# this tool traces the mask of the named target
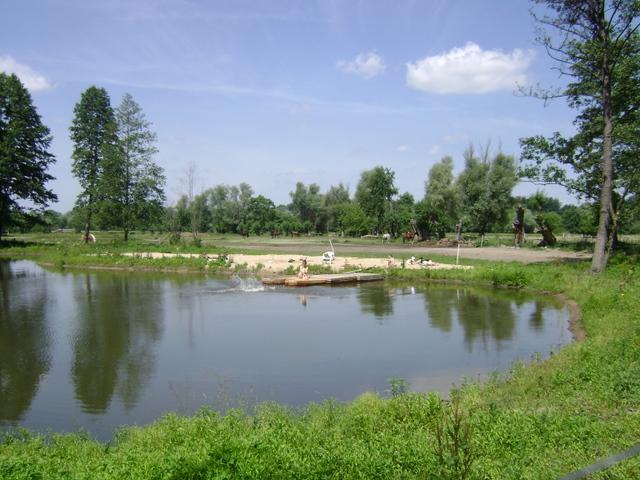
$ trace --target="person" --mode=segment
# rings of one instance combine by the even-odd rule
[[[301,261],[301,265],[300,265],[298,274],[298,278],[303,279],[307,279],[309,278],[308,271],[307,259],[303,258]]]

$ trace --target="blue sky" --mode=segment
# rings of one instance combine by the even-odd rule
[[[560,100],[546,107],[539,100],[515,96],[516,84],[560,85],[560,81],[543,49],[535,44],[529,2],[522,0],[324,0],[320,1],[72,0],[4,0],[0,38],[0,70],[16,72],[29,88],[41,116],[53,135],[52,153],[57,157],[52,185],[60,200],[53,208],[64,212],[72,207],[80,187],[71,174],[71,144],[68,131],[80,93],[92,84],[107,88],[114,106],[129,92],[142,107],[158,136],[157,162],[166,170],[168,199],[173,202],[183,189],[181,180],[190,161],[197,166],[199,188],[245,181],[277,203],[286,203],[297,181],[318,183],[324,190],[342,180],[354,192],[361,171],[381,164],[395,170],[397,187],[422,199],[427,170],[445,154],[453,156],[457,172],[463,167],[462,153],[470,142],[490,144],[519,158],[519,137],[572,131],[573,112]],[[565,203],[573,200],[560,189],[547,189]],[[517,187],[516,193],[530,193],[540,187],[524,184]]]

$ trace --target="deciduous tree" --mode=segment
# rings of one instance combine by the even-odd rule
[[[363,171],[356,190],[355,199],[363,211],[373,220],[373,224],[376,231],[381,232],[384,228],[384,221],[385,215],[389,208],[393,196],[397,194],[398,190],[394,184],[395,173],[390,169],[378,166],[371,170]]]
[[[534,0],[537,4],[542,4],[548,14],[534,16],[540,26],[538,38],[557,65],[557,69],[570,79],[566,87],[555,92],[532,92],[546,100],[558,96],[566,97],[570,106],[580,111],[575,121],[578,133],[569,139],[556,132],[550,139],[540,136],[523,139],[523,159],[527,162],[523,171],[526,176],[539,182],[560,184],[588,199],[596,200],[599,205],[599,221],[591,269],[598,273],[606,267],[610,246],[616,231],[620,208],[627,196],[638,189],[637,160],[639,136],[638,109],[640,86],[640,44],[637,33],[639,24],[640,4],[637,0]]]

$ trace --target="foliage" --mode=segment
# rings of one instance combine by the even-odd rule
[[[436,423],[435,435],[436,439],[436,454],[440,469],[437,476],[439,479],[464,480],[471,477],[473,464],[475,460],[475,453],[472,441],[472,428],[468,413],[461,406],[459,396],[455,393],[452,398],[451,408],[444,411]]]
[[[12,222],[11,216],[24,211],[18,200],[28,200],[38,207],[45,207],[57,199],[56,195],[46,187],[46,183],[54,178],[46,171],[55,160],[54,156],[48,151],[51,141],[49,129],[42,123],[29,93],[15,74],[8,75],[0,71],[0,236]]]
[[[385,400],[369,392],[348,403],[328,401],[296,410],[273,404],[262,404],[253,412],[232,410],[223,415],[204,408],[190,419],[170,414],[145,427],[124,427],[108,445],[94,441],[83,434],[50,435],[42,436],[22,430],[3,435],[0,444],[0,477],[8,479],[27,478],[442,478],[460,478],[465,465],[470,465],[468,478],[499,479],[558,478],[635,444],[640,426],[637,407],[640,397],[640,325],[636,313],[640,308],[640,272],[635,259],[613,258],[609,269],[600,276],[587,275],[587,263],[528,265],[500,264],[479,264],[472,270],[397,270],[394,275],[415,281],[440,278],[490,282],[493,275],[502,283],[521,276],[523,285],[566,295],[580,302],[587,339],[558,350],[546,360],[534,359],[528,365],[516,364],[507,372],[495,375],[482,383],[469,382],[452,394],[452,401],[444,402],[435,394],[404,393]],[[631,479],[640,476],[640,458],[626,461],[606,471],[606,479]]]
[[[624,203],[629,195],[640,190],[640,182],[636,166],[640,143],[640,124],[637,105],[640,94],[640,39],[637,33],[640,4],[635,0],[586,1],[577,3],[572,0],[535,0],[546,7],[544,16],[533,15],[539,25],[550,28],[554,36],[540,28],[538,40],[544,45],[560,72],[571,78],[566,87],[556,92],[533,92],[546,101],[557,96],[566,96],[569,106],[579,111],[574,123],[577,133],[571,137],[566,137],[557,132],[548,139],[540,135],[522,139],[523,176],[538,182],[559,184],[589,201],[598,202],[600,209],[599,222],[592,268],[596,272],[603,271],[607,262],[606,250],[610,247]]]
[[[395,173],[391,170],[381,166],[377,166],[371,170],[363,171],[356,190],[355,199],[364,213],[374,221],[373,229],[380,233],[384,230],[384,221],[385,215],[389,209],[393,197],[398,191],[394,184]]]
[[[327,218],[326,225],[327,231],[338,231],[340,228],[339,216],[341,209],[341,205],[347,204],[351,201],[350,198],[349,189],[340,183],[336,186],[331,186],[323,197],[324,201],[324,208]]]
[[[272,226],[276,216],[275,206],[272,201],[259,194],[258,196],[250,199],[247,206],[247,222],[249,230],[251,233],[259,235],[269,230]]]
[[[359,236],[370,232],[373,227],[373,223],[358,203],[347,203],[340,206],[338,217],[341,228],[347,236]]]
[[[453,159],[447,155],[439,162],[433,165],[429,172],[427,181],[425,185],[425,197],[416,207],[416,217],[417,227],[423,239],[432,237],[443,238],[448,231],[453,231],[458,217],[458,200],[453,181]]]
[[[585,204],[580,206],[567,205],[562,208],[562,223],[565,230],[569,232],[582,234],[583,235],[593,235],[596,233],[597,225],[597,210],[589,205]]]
[[[295,191],[290,192],[291,200],[289,207],[290,211],[299,219],[301,223],[305,224],[315,231],[324,231],[326,227],[326,216],[323,211],[323,198],[320,192],[320,187],[314,183],[306,186],[301,182],[297,182]]]
[[[533,194],[526,198],[523,203],[530,210],[536,212],[554,212],[559,213],[561,209],[560,201],[556,198],[546,195],[543,191],[539,190]]]
[[[114,144],[108,144],[99,181],[99,188],[101,196],[101,216],[109,216],[112,226],[124,229],[124,240],[128,240],[129,232],[135,228],[147,228],[152,225],[156,225],[161,215],[165,197],[163,188],[165,179],[162,169],[153,162],[153,155],[158,152],[155,146],[156,136],[150,129],[150,124],[146,119],[140,106],[136,103],[131,95],[126,94],[115,112],[116,136]]]
[[[92,86],[82,93],[80,101],[74,106],[74,117],[70,129],[71,139],[74,145],[72,155],[73,162],[72,167],[73,174],[77,177],[81,187],[81,191],[77,199],[76,205],[83,214],[85,227],[85,233],[87,237],[92,227],[93,217],[100,199],[99,184],[103,169],[105,154],[110,148],[114,148],[116,140],[116,127],[114,115],[110,102],[109,96],[105,89]]]
[[[492,160],[477,157],[471,145],[465,153],[465,168],[458,177],[456,184],[460,206],[463,216],[462,221],[465,229],[483,234],[501,226],[505,224],[508,218],[508,210],[513,202],[511,193],[518,181],[513,157],[498,152]]]

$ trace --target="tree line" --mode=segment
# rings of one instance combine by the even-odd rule
[[[440,237],[455,226],[483,234],[507,226],[512,189],[519,177],[536,183],[561,185],[598,211],[592,271],[603,271],[620,232],[632,230],[640,213],[640,177],[637,172],[640,149],[640,3],[636,0],[531,0],[536,5],[542,5],[541,13],[531,9],[537,25],[537,38],[568,82],[561,88],[551,90],[533,89],[523,93],[549,101],[562,96],[577,113],[572,137],[556,132],[549,137],[539,135],[521,139],[521,165],[517,171],[513,157],[499,153],[492,157],[467,148],[464,170],[454,179],[451,158],[445,157],[429,171],[424,198],[416,202],[408,192],[398,196],[393,170],[379,166],[363,172],[353,197],[342,183],[321,194],[318,185],[298,183],[291,193],[291,204],[279,207],[262,195],[255,196],[249,185],[229,186],[219,185],[197,195],[192,189],[173,206],[163,209],[165,178],[161,168],[153,160],[156,138],[140,108],[129,94],[115,110],[105,89],[94,87],[85,90],[75,108],[71,128],[73,171],[82,189],[70,218],[84,230],[87,242],[93,227],[122,229],[125,239],[133,228],[167,228],[174,233],[189,229],[196,240],[200,231],[234,232],[243,234],[271,232],[321,232],[333,230],[355,235],[370,232],[398,234],[409,227],[426,238]],[[47,169],[55,160],[49,149],[51,141],[50,129],[43,125],[27,90],[16,76],[0,73],[0,235],[13,225],[39,219],[23,206],[25,201],[41,211],[58,198],[46,185],[52,178]],[[588,206],[565,210],[579,228],[587,231]],[[540,212],[535,217],[540,229],[548,232],[555,218],[550,212]],[[519,210],[517,228],[526,227],[526,211]]]
[[[52,210],[25,212],[16,202],[10,203],[0,196],[3,230],[12,224],[23,230],[45,230],[55,228],[71,228],[84,232],[85,240],[89,240],[91,230],[122,230],[125,242],[132,230],[168,231],[175,240],[184,232],[190,232],[195,242],[203,232],[249,235],[288,235],[333,233],[349,236],[389,234],[395,238],[414,231],[420,239],[441,239],[456,229],[479,234],[511,231],[517,205],[525,206],[524,232],[532,232],[545,227],[557,232],[565,231],[593,236],[597,231],[597,201],[578,206],[561,206],[559,201],[539,192],[528,197],[512,197],[512,191],[520,179],[514,157],[500,152],[492,154],[489,147],[469,145],[463,155],[464,169],[455,177],[453,157],[445,156],[428,170],[422,199],[416,200],[410,192],[400,193],[395,183],[395,171],[380,165],[362,172],[354,193],[343,182],[332,186],[322,193],[319,185],[298,182],[290,193],[290,204],[278,205],[264,195],[256,195],[252,187],[246,183],[213,186],[200,192],[195,191],[196,170],[191,164],[184,177],[185,191],[173,205],[165,205],[165,175],[154,161],[156,137],[141,108],[128,93],[114,109],[106,89],[93,86],[83,92],[75,108],[69,135],[73,142],[72,171],[80,183],[81,191],[71,212],[63,215]],[[15,75],[0,74],[1,84],[12,102],[25,105],[25,118],[31,122],[32,151],[14,155],[16,168],[27,170],[29,154],[33,160],[32,170],[40,174],[32,179],[29,199],[35,204],[46,205],[57,197],[44,186],[52,177],[45,171],[54,158],[47,152],[51,139],[48,129],[42,125],[28,93]],[[628,222],[620,230],[629,233],[640,231],[640,223]]]

